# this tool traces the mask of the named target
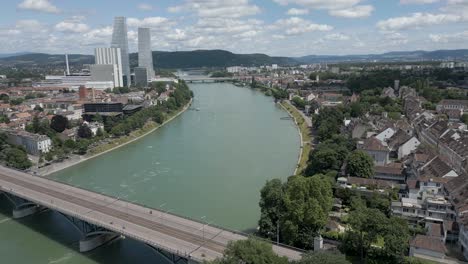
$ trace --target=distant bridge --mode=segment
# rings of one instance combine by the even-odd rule
[[[6,168],[0,166],[0,191],[14,204],[13,217],[18,218],[24,217],[46,208],[54,210],[62,214],[81,233],[80,248],[81,252],[89,251],[103,244],[120,236],[126,236],[142,242],[161,253],[172,263],[193,261],[198,262],[209,261],[222,256],[227,244],[231,241],[247,239],[246,235],[178,216],[162,211],[123,201],[118,198],[107,196],[36,176]],[[297,260],[301,258],[302,251],[284,246],[273,245],[273,249],[278,255],[286,257],[291,260]]]
[[[213,82],[224,82],[231,81],[234,79],[231,77],[216,77],[202,76],[185,75],[181,76],[178,77],[186,82],[191,83],[200,82],[198,83]]]

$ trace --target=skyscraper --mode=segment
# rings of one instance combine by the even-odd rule
[[[125,77],[127,86],[130,86],[130,67],[129,62],[128,43],[127,26],[125,17],[115,17],[114,22],[112,38],[111,47],[114,48],[120,48],[121,52],[122,66],[122,72]]]
[[[138,63],[139,67],[143,67],[147,69],[147,73],[148,79],[150,79],[154,77],[154,70],[152,53],[151,48],[151,40],[150,29],[148,28],[138,28]]]

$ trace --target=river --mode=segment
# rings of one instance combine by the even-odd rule
[[[259,216],[259,191],[268,179],[277,178],[285,179],[294,172],[300,144],[298,132],[291,120],[280,120],[288,114],[273,103],[273,99],[251,89],[236,87],[231,84],[191,84],[195,97],[191,108],[170,123],[138,141],[50,176],[59,181],[124,199],[228,228],[245,231],[255,229]],[[0,255],[3,263],[164,263],[163,259],[141,243],[128,239],[120,240],[86,254],[77,253],[79,234],[60,214],[50,211],[20,220],[10,220],[11,208],[4,196],[0,200]]]

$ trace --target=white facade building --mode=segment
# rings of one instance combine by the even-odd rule
[[[114,81],[114,87],[124,87],[123,76],[123,63],[120,48],[95,48],[95,65],[103,65],[91,67],[92,72],[93,76],[92,81]],[[109,80],[107,71],[111,71],[113,75],[113,80]],[[103,66],[104,65],[110,65],[108,66]]]

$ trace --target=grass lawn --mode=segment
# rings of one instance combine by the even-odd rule
[[[290,104],[286,102],[282,102],[281,105],[293,116],[297,123],[301,133],[303,143],[301,160],[299,161],[297,173],[300,174],[307,166],[307,165],[309,154],[312,149],[310,144],[311,142],[311,131],[307,124],[300,113],[299,113],[297,109]]]

